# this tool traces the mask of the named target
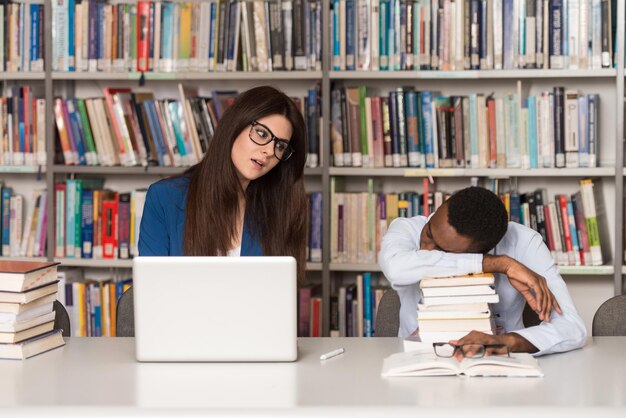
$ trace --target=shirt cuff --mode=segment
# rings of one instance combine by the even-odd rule
[[[517,334],[525,339],[539,351],[531,354],[534,356],[541,356],[550,352],[549,349],[553,345],[550,341],[543,338],[534,330],[528,328],[516,330],[510,332]]]
[[[464,274],[473,273],[481,273],[483,270],[482,264],[483,258],[483,254],[463,254],[458,260],[457,268],[460,275]]]

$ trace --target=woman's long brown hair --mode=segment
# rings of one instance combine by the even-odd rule
[[[236,223],[239,213],[239,196],[244,193],[231,158],[231,151],[234,141],[242,131],[250,129],[251,122],[269,115],[283,115],[290,123],[293,129],[290,143],[295,152],[287,161],[280,161],[273,169],[263,176],[250,182],[245,192],[246,208],[246,221],[249,233],[259,241],[265,255],[284,256],[293,256],[297,261],[299,281],[303,280],[306,263],[306,229],[308,212],[303,177],[307,148],[306,130],[303,117],[290,98],[280,91],[270,86],[261,86],[249,90],[239,95],[234,102],[224,113],[218,124],[213,138],[203,159],[184,174],[191,177],[186,204],[186,216],[184,234],[184,254],[190,256],[214,256],[227,254],[236,233]]]

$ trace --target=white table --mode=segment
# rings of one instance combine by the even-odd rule
[[[626,337],[592,338],[582,350],[539,358],[545,378],[464,378],[460,377],[380,378],[382,358],[401,349],[401,340],[393,338],[299,339],[299,361],[294,363],[248,364],[226,363],[137,363],[134,358],[134,338],[69,338],[65,347],[25,361],[0,361],[0,416],[27,416],[39,414],[59,416],[132,416],[158,413],[162,415],[285,416],[432,417],[562,417],[626,417]],[[344,346],[345,354],[320,363],[319,354]]]

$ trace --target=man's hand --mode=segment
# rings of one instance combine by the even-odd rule
[[[510,352],[523,352],[532,353],[538,351],[536,347],[519,335],[514,333],[510,333],[498,335],[490,335],[477,331],[472,331],[468,334],[459,340],[452,340],[448,342],[453,345],[476,344],[488,345],[491,344],[503,344],[507,346]],[[485,356],[490,355],[505,354],[501,349],[486,347]],[[454,356],[459,361],[463,360],[464,356],[462,350],[456,350]]]
[[[561,315],[562,311],[556,299],[548,287],[544,277],[535,273],[519,262],[507,256],[497,256],[485,255],[483,259],[483,268],[484,272],[501,273],[506,274],[511,284],[525,299],[531,308],[538,313],[540,320],[549,322],[552,309],[554,309]]]

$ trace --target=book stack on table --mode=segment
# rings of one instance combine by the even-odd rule
[[[0,359],[25,359],[63,345],[62,330],[54,330],[55,312],[52,305],[56,299],[58,287],[57,272],[57,263],[1,260],[0,265]]]
[[[442,278],[425,278],[420,281],[420,286],[422,293],[422,302],[418,307],[417,315],[419,334],[422,342],[445,342],[461,338],[474,330],[489,334],[495,334],[495,324],[489,304],[498,303],[499,299],[495,291],[493,274],[475,274],[471,275]]]

